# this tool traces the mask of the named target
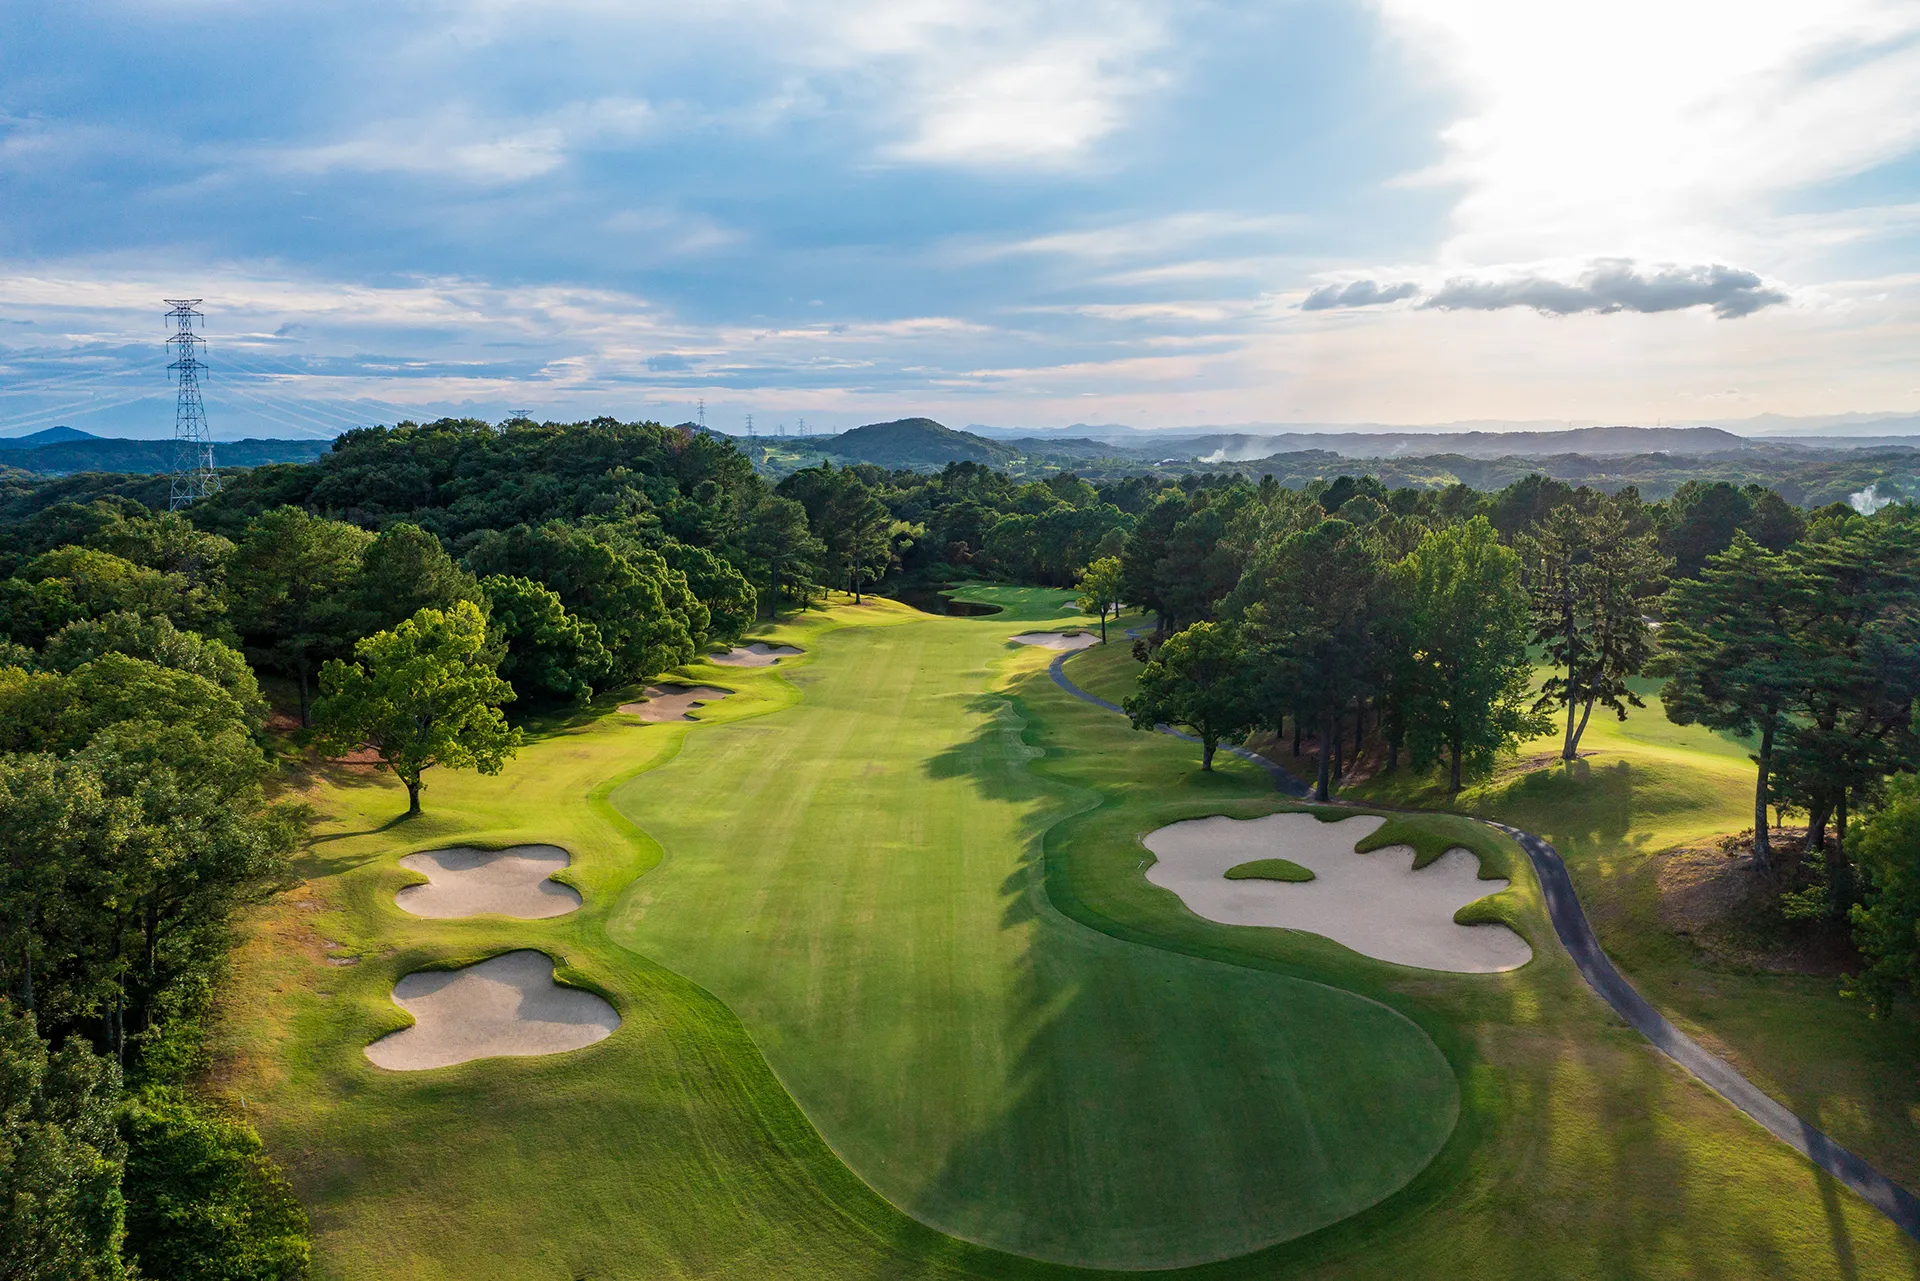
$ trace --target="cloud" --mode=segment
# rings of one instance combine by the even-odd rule
[[[693,369],[692,364],[684,357],[676,354],[666,353],[647,358],[646,365],[650,372],[683,372]]]
[[[349,138],[267,152],[263,157],[269,168],[300,174],[321,174],[336,170],[442,176],[486,184],[511,184],[545,176],[561,166],[572,154],[591,147],[626,144],[645,135],[655,120],[648,103],[632,98],[604,97],[524,120],[496,120],[465,106],[444,108],[431,117],[387,119]]]
[[[1313,290],[1301,305],[1302,310],[1311,311],[1383,305],[1415,296],[1419,287],[1410,281],[1383,285],[1372,280],[1363,279],[1341,284],[1332,284]]]
[[[1455,87],[1461,107],[1437,134],[1442,156],[1413,178],[1455,187],[1460,193],[1442,260],[1457,264],[1522,261],[1601,253],[1686,262],[1754,252],[1751,224],[1784,197],[1894,161],[1920,144],[1920,114],[1913,109],[1913,88],[1920,71],[1920,10],[1909,0],[1831,0],[1818,4],[1724,0],[1616,0],[1605,8],[1515,0],[1372,0],[1403,48]]]
[[[1609,260],[1596,263],[1573,284],[1538,275],[1492,278],[1455,277],[1419,304],[1424,309],[1487,311],[1527,306],[1545,314],[1566,315],[1581,313],[1609,314],[1622,311],[1656,313],[1709,305],[1722,320],[1743,317],[1768,306],[1788,302],[1786,293],[1768,286],[1757,274],[1717,264],[1685,267],[1671,266],[1643,273],[1628,261]]]

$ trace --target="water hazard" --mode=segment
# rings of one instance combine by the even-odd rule
[[[1002,613],[1002,607],[986,603],[957,600],[945,594],[956,589],[951,585],[935,585],[899,589],[893,597],[923,612],[953,616],[984,616]]]

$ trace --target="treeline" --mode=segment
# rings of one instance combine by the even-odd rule
[[[266,704],[242,654],[220,640],[175,624],[205,608],[206,599],[168,579],[108,574],[109,594],[79,597],[102,608],[26,634],[39,648],[9,640],[0,659],[0,1218],[0,1276],[63,1278],[286,1278],[303,1274],[308,1252],[305,1216],[249,1125],[191,1088],[205,1066],[207,1025],[229,947],[231,915],[279,886],[305,815],[297,805],[267,799],[273,774],[259,736]],[[80,548],[66,559],[68,585],[87,582],[91,555],[121,559]],[[181,522],[156,517],[147,533],[181,534]],[[48,606],[55,588],[31,597]]]
[[[1843,503],[1804,513],[1765,491],[1699,484],[1661,505],[1531,478],[1495,495],[1383,489],[1366,477],[1298,490],[1242,484],[1166,492],[1139,518],[1116,560],[1088,570],[1090,605],[1121,599],[1154,612],[1160,625],[1135,651],[1148,663],[1127,709],[1137,725],[1184,724],[1201,739],[1207,768],[1218,745],[1261,731],[1314,741],[1319,800],[1373,742],[1387,769],[1444,767],[1450,792],[1519,742],[1558,726],[1561,758],[1571,763],[1595,708],[1623,719],[1640,701],[1633,678],[1662,677],[1666,716],[1748,738],[1756,765],[1754,865],[1771,878],[1770,805],[1808,815],[1808,851],[1780,896],[1786,915],[1850,927],[1868,967],[1850,986],[1882,1009],[1920,978],[1920,845],[1890,836],[1920,822],[1920,792],[1899,780],[1920,766],[1913,707],[1920,694],[1920,512],[1898,505],[1865,517]]]

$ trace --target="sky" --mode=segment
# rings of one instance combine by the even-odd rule
[[[692,420],[732,431],[828,430],[914,414],[960,425],[1549,422],[1670,423],[1920,409],[1920,0],[1565,0],[1265,0],[1261,3],[983,0],[706,0],[345,0],[320,6],[238,0],[0,5],[0,436],[63,423],[106,434],[169,435],[174,423],[163,298],[203,298],[208,416],[216,436],[318,436],[361,424],[447,416]]]

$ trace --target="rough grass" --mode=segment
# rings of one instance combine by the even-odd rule
[[[1312,871],[1290,860],[1278,857],[1255,860],[1234,866],[1225,872],[1224,877],[1231,880],[1265,880],[1292,883],[1302,883],[1316,880],[1316,875]]]
[[[1597,712],[1581,743],[1582,758],[1569,767],[1558,761],[1558,732],[1521,746],[1519,758],[1450,802],[1437,777],[1379,777],[1353,792],[1359,798],[1430,807],[1453,806],[1537,832],[1559,848],[1601,941],[1626,975],[1677,1025],[1735,1063],[1754,1083],[1910,1188],[1920,1188],[1920,1023],[1910,1009],[1891,1019],[1874,1019],[1860,1003],[1842,999],[1832,978],[1764,972],[1721,962],[1661,921],[1658,870],[1669,850],[1751,828],[1754,769],[1745,744],[1733,738],[1667,721],[1653,682],[1638,682],[1646,708],[1632,710],[1625,723]]]
[[[703,838],[769,873],[754,904],[731,888],[707,908],[709,932],[792,973],[744,980],[826,1011],[860,1008],[877,986],[908,1002],[897,1022],[859,1029],[864,1045],[898,1063],[930,1064],[913,1041],[952,1046],[937,1018],[986,1008],[1010,1022],[976,1021],[1009,1058],[984,1088],[933,1062],[924,1080],[887,1083],[895,1097],[935,1088],[1000,1098],[932,1192],[1035,1148],[1030,1129],[1065,1147],[1143,1120],[1127,1097],[1189,1060],[1213,1089],[1241,1079],[1247,1102],[1188,1096],[1158,1132],[1177,1138],[1161,1176],[1258,1189],[1274,1121],[1248,1115],[1291,1090],[1334,1140],[1363,1128],[1325,1112],[1347,1073],[1382,1073],[1348,1052],[1354,1036],[1284,1007],[1310,991],[1344,1012],[1377,1009],[1380,1030],[1417,1023],[1445,1056],[1459,1095],[1459,1123],[1413,1183],[1356,1217],[1261,1253],[1195,1270],[1192,1277],[1920,1276],[1916,1254],[1885,1222],[1658,1058],[1604,1013],[1555,949],[1511,975],[1461,977],[1384,967],[1311,935],[1205,923],[1142,877],[1140,834],[1183,816],[1271,813],[1281,803],[1238,761],[1204,775],[1189,744],[1142,733],[1052,687],[1043,654],[1004,647],[951,684],[915,685],[923,701],[971,728],[957,754],[889,760],[887,726],[888,696],[871,693],[877,715],[852,715],[827,771],[859,762],[863,787],[897,786],[933,835],[943,808],[993,815],[1023,836],[995,895],[994,941],[938,925],[938,910],[978,916],[978,877],[1003,868],[971,841],[914,840],[900,816],[838,811],[814,841],[858,844],[861,879],[830,880],[831,857],[785,843],[815,878],[789,880],[765,851],[805,797],[806,759],[784,789],[731,789]],[[703,722],[641,726],[600,709],[548,723],[500,778],[430,775],[424,817],[403,823],[404,793],[389,779],[337,771],[313,792],[326,820],[305,860],[303,886],[252,916],[223,1012],[221,1078],[289,1169],[316,1225],[315,1278],[1085,1277],[947,1238],[900,1212],[848,1170],[767,1064],[799,1061],[776,1019],[735,1008],[609,934],[645,939],[655,875],[664,927],[676,869],[699,870],[670,835],[665,853],[611,804],[665,809],[708,736],[755,735],[769,752],[799,709],[884,670],[871,637],[895,607],[881,603],[818,614],[766,636],[810,649],[791,666],[725,674],[740,690]],[[374,1070],[360,1049],[404,1018],[387,996],[401,973],[533,946],[560,958],[567,979],[608,995],[624,1018],[614,1037],[572,1054],[402,1074]],[[451,844],[560,843],[586,906],[546,922],[408,918],[392,902],[401,854]],[[1059,1078],[1091,1026],[1104,1032],[1099,1092]],[[1168,1022],[1140,976],[1158,970],[1195,1012]],[[984,620],[923,619],[889,634],[1000,623],[1009,634],[1030,621],[1017,613]],[[929,964],[908,945],[920,931],[972,955]],[[1041,1220],[1086,1188],[1047,1188],[1019,1214]],[[1538,891],[1526,877],[1509,892],[1539,930]],[[901,883],[962,894],[949,908],[900,894]],[[1382,1117],[1420,1116],[1413,1099],[1374,1099]],[[800,910],[838,922],[825,952]],[[1181,1163],[1204,1148],[1224,1170],[1211,1176]],[[999,986],[1010,956],[1026,967],[1022,987]],[[786,931],[780,947],[754,938],[763,920]],[[912,929],[878,911],[888,903],[914,912]],[[900,1134],[902,1154],[928,1151],[924,1135]],[[1371,1050],[1416,1042],[1361,1034]],[[868,923],[865,956],[846,945]]]

